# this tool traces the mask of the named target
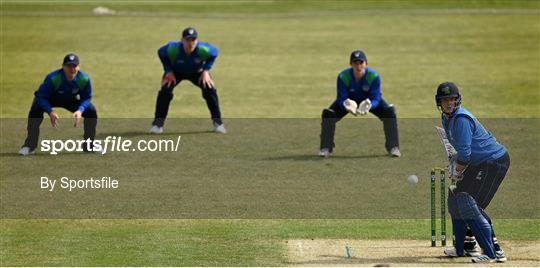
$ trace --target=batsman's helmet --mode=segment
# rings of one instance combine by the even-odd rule
[[[461,105],[461,96],[459,92],[459,90],[456,84],[452,82],[445,82],[440,84],[437,88],[437,92],[435,96],[436,103],[437,107],[440,107],[442,98],[448,97],[452,97],[457,98],[456,108],[457,107]]]

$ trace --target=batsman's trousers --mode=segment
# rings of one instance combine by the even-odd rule
[[[456,240],[456,250],[462,251],[462,245],[458,244],[462,241],[464,237],[460,237],[465,229],[464,223],[459,224],[462,219],[463,215],[457,208],[459,205],[456,196],[461,193],[467,193],[473,200],[480,212],[480,217],[485,219],[490,225],[492,239],[489,244],[493,243],[494,250],[500,250],[492,224],[491,217],[484,211],[490,203],[505,177],[510,165],[510,158],[508,153],[494,161],[487,161],[475,166],[468,166],[463,175],[463,179],[456,183],[456,188],[449,190],[448,197],[448,207],[454,223],[453,227]],[[467,236],[472,236],[473,234],[470,229],[467,229]],[[482,235],[474,233],[475,236]]]
[[[495,161],[487,161],[475,166],[468,166],[463,175],[463,179],[456,183],[456,189],[454,189],[454,193],[465,192],[472,196],[480,208],[484,209],[488,206],[506,175],[510,165],[510,158],[508,153],[507,153]]]

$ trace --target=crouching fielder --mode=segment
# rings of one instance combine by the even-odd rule
[[[461,96],[458,88],[453,82],[445,82],[438,86],[435,100],[442,113],[442,124],[450,142],[455,148],[457,152],[457,158],[454,163],[450,165],[449,169],[450,176],[457,181],[455,188],[450,189],[448,197],[448,209],[451,215],[455,237],[455,248],[448,248],[443,251],[449,257],[460,257],[465,256],[463,247],[467,229],[469,227],[483,250],[483,254],[471,260],[476,263],[499,262],[507,261],[504,252],[498,245],[490,219],[485,210],[494,196],[505,176],[510,164],[509,154],[504,146],[497,142],[493,135],[487,131],[472,113],[461,107]]]
[[[358,50],[351,53],[349,62],[350,66],[341,72],[337,78],[337,97],[330,107],[322,111],[322,118],[320,140],[321,138],[319,156],[324,157],[329,157],[335,146],[334,139],[336,123],[349,113],[364,115],[370,112],[379,118],[383,123],[383,127],[386,141],[385,146],[389,154],[394,157],[400,157],[398,130],[396,114],[393,105],[388,104],[382,97],[381,88],[381,79],[379,74],[373,69],[368,66],[367,57],[363,51]]]

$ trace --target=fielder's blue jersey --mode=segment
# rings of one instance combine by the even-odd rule
[[[349,67],[342,71],[337,78],[337,97],[336,101],[344,108],[343,103],[347,98],[354,100],[358,103],[368,98],[370,99],[372,105],[371,109],[377,108],[379,104],[382,95],[381,90],[381,82],[380,75],[373,69],[369,67],[365,67],[365,73],[359,81],[355,81],[352,67]]]
[[[91,104],[92,92],[92,88],[89,76],[81,70],[78,73],[72,81],[68,81],[64,73],[63,69],[58,69],[48,74],[39,88],[35,93],[35,96],[38,104],[45,112],[50,113],[52,110],[52,104],[57,105],[79,105],[78,110],[82,112]]]
[[[486,161],[493,161],[498,159],[504,155],[507,151],[505,147],[499,143],[491,133],[487,131],[474,115],[460,106],[457,111],[448,119],[443,115],[442,118],[442,124],[449,140],[456,150],[458,154],[458,163],[462,165],[478,165]]]
[[[205,70],[209,71],[212,67],[219,53],[217,48],[206,42],[198,42],[198,43],[194,51],[189,55],[185,53],[182,42],[169,42],[168,44],[158,49],[158,55],[162,63],[165,73],[173,71],[174,73],[181,74],[192,74],[201,72]]]

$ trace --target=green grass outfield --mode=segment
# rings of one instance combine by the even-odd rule
[[[287,265],[288,261],[284,255],[284,241],[290,239],[317,239],[324,238],[347,239],[415,239],[425,236],[425,230],[429,230],[429,220],[30,220],[26,221],[10,220],[2,220],[2,265],[43,266],[110,266],[149,266],[262,266]],[[538,228],[530,227],[538,224],[538,220],[498,220],[496,224],[500,239],[509,239],[530,240],[539,235]],[[431,243],[426,239],[426,247]]]
[[[463,90],[464,104],[479,117],[539,117],[539,26],[538,3],[534,1],[501,1],[493,5],[480,1],[469,4],[446,2],[441,8],[438,0],[427,6],[429,1],[406,2],[400,1],[362,4],[355,2],[302,2],[294,4],[278,2],[251,4],[228,2],[222,5],[204,2],[209,14],[196,10],[202,7],[192,3],[164,5],[143,4],[134,6],[119,3],[102,5],[121,10],[148,12],[113,16],[91,16],[91,9],[98,4],[63,4],[33,5],[4,1],[2,21],[2,86],[1,117],[25,117],[34,91],[47,73],[60,65],[62,56],[68,52],[77,52],[81,58],[81,68],[89,73],[93,81],[96,105],[101,117],[152,117],[162,69],[156,54],[157,49],[169,41],[178,39],[182,28],[192,24],[200,31],[200,39],[215,44],[221,51],[213,72],[220,95],[224,116],[231,118],[260,117],[318,117],[322,108],[328,106],[335,96],[336,75],[347,66],[349,53],[361,47],[367,54],[370,65],[381,73],[384,97],[397,106],[400,117],[436,117],[433,101],[434,89],[441,81],[454,80]],[[198,90],[186,84],[178,88],[169,114],[174,117],[208,117]],[[246,13],[249,6],[259,12]],[[61,11],[69,7],[72,15]]]
[[[537,1],[334,1],[184,2],[30,2],[2,1],[0,73],[1,159],[0,184],[2,207],[0,226],[0,265],[137,266],[232,266],[287,265],[284,240],[317,238],[362,239],[421,239],[429,243],[428,197],[426,176],[430,167],[444,163],[442,149],[432,128],[438,115],[433,98],[435,86],[448,79],[462,87],[463,104],[483,121],[512,154],[512,169],[490,207],[500,240],[540,240],[538,169],[538,135],[540,111],[540,7]],[[201,40],[215,44],[221,51],[213,72],[229,134],[221,137],[210,133],[209,114],[197,88],[185,83],[176,89],[169,115],[173,118],[189,118],[193,121],[169,120],[164,138],[182,137],[182,153],[113,153],[103,156],[76,154],[49,155],[42,153],[24,159],[15,155],[25,133],[24,123],[34,91],[47,73],[60,66],[63,55],[75,51],[81,58],[81,68],[91,75],[94,88],[94,103],[101,118],[98,136],[119,135],[136,140],[156,138],[145,134],[153,114],[161,67],[155,51],[169,40],[176,40],[184,26],[196,26]],[[335,96],[335,75],[347,66],[349,51],[360,48],[366,51],[370,65],[382,74],[384,97],[397,106],[404,157],[397,159],[384,158],[382,127],[376,119],[349,119],[338,125],[336,157],[326,160],[316,158],[320,109],[329,105]],[[123,181],[123,189],[100,196],[85,192],[50,195],[38,191],[39,175],[93,176],[102,171]],[[51,130],[46,120],[42,126],[42,138],[78,138],[82,130],[69,128],[69,114],[64,111],[61,131]],[[92,16],[91,11],[97,4],[119,11],[117,16]],[[99,206],[76,206],[99,199],[105,200],[101,214],[92,214]],[[415,173],[421,178],[419,184],[412,188],[405,183],[406,176]]]

